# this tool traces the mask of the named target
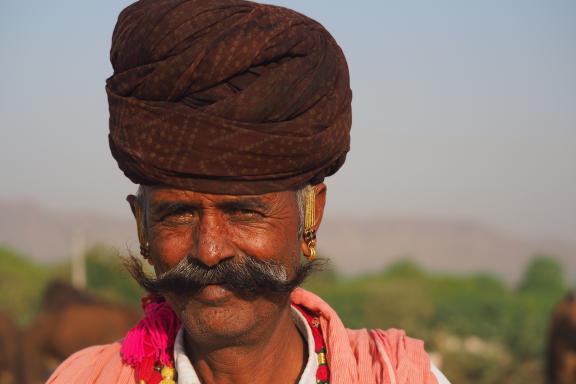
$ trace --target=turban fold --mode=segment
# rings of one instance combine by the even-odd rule
[[[237,0],[142,0],[126,8],[120,15],[112,37],[111,60],[114,73],[106,82],[110,115],[109,141],[112,153],[125,175],[137,184],[162,185],[208,193],[233,194],[258,194],[296,188],[307,183],[318,183],[342,167],[349,148],[351,120],[351,95],[348,70],[344,55],[332,36],[316,21],[286,8]]]

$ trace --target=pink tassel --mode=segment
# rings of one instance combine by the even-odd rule
[[[133,328],[128,332],[122,344],[121,353],[123,362],[132,366],[136,366],[142,363],[144,359],[152,358],[155,361],[159,361],[165,365],[171,365],[172,357],[172,352],[175,338],[180,326],[180,321],[170,306],[165,302],[155,302],[144,299],[143,304],[145,313],[145,317]]]

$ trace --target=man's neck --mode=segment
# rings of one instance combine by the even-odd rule
[[[271,322],[254,331],[257,335],[247,335],[246,339],[257,341],[245,343],[244,339],[234,343],[230,343],[223,347],[214,348],[213,345],[201,345],[190,338],[186,332],[184,335],[187,355],[192,363],[199,378],[206,384],[219,383],[217,384],[232,383],[238,384],[249,383],[254,384],[275,382],[280,383],[296,383],[303,370],[308,356],[306,345],[292,318],[289,306],[281,315],[278,321]]]

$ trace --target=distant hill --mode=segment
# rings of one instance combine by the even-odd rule
[[[70,257],[74,242],[80,240],[88,244],[100,243],[112,245],[123,251],[129,249],[138,250],[138,245],[133,223],[126,211],[126,218],[117,218],[99,214],[82,212],[74,213],[65,213],[53,211],[33,202],[0,200],[0,244],[4,244],[29,255],[36,261],[46,263],[63,260]]]
[[[379,269],[393,261],[403,258],[408,258],[416,261],[427,269],[433,271],[455,273],[487,272],[496,274],[509,282],[516,282],[520,277],[527,263],[536,255],[549,255],[561,262],[573,285],[576,285],[576,244],[568,244],[548,239],[537,239],[515,236],[471,222],[408,218],[394,218],[363,220],[355,218],[336,218],[326,222],[318,233],[319,252],[333,258],[337,267],[343,272],[352,274],[369,270]]]
[[[457,273],[488,272],[496,274],[511,282],[517,281],[527,262],[536,254],[545,254],[557,258],[564,266],[568,276],[573,283],[576,279],[576,244],[566,244],[558,241],[526,238],[507,234],[472,222],[408,218],[383,218],[367,219],[335,217],[324,222],[318,236],[320,254],[330,257],[337,269],[346,274],[354,274],[381,269],[390,262],[407,257],[434,271]],[[0,201],[0,244],[4,244],[28,254],[36,261],[48,263],[65,259],[70,255],[74,238],[82,237],[87,244],[100,243],[109,244],[123,251],[138,249],[134,223],[126,211],[126,218],[117,218],[91,213],[65,213],[52,211],[40,205],[23,201],[6,201]]]

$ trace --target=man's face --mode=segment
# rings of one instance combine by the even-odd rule
[[[187,257],[206,267],[213,267],[220,263],[248,257],[275,262],[285,267],[289,279],[300,264],[301,241],[298,237],[299,213],[294,191],[277,192],[260,195],[239,196],[207,194],[169,188],[147,187],[145,200],[147,216],[144,230],[150,246],[150,259],[158,275],[171,269]],[[170,293],[165,295],[185,324],[188,335],[200,337],[208,335],[230,337],[242,335],[266,318],[272,316],[287,304],[288,294],[252,295],[234,291],[219,284],[210,285],[196,293]]]

